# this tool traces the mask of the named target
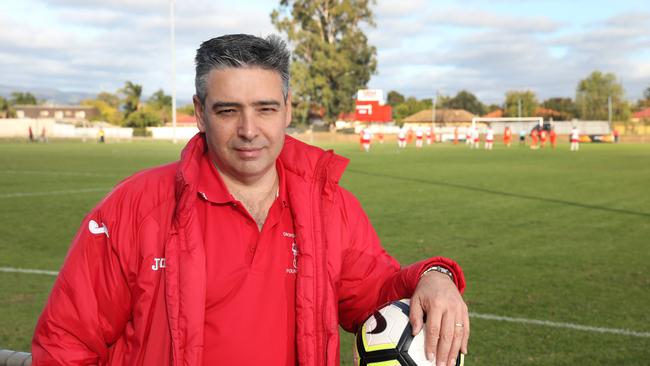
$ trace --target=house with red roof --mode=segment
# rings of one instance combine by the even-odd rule
[[[648,107],[648,108],[641,110],[632,114],[632,121],[638,122],[638,121],[642,120],[646,120],[646,119],[650,120],[650,107]]]

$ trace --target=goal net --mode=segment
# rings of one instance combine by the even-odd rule
[[[490,118],[476,117],[472,119],[472,128],[478,127],[479,131],[485,128],[484,126],[490,125],[495,134],[502,134],[507,125],[514,134],[521,130],[528,132],[536,126],[543,127],[543,117],[498,117]]]

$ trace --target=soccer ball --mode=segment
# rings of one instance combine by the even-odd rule
[[[409,319],[410,301],[406,298],[386,305],[377,310],[365,321],[356,334],[354,349],[354,366],[372,366],[376,365],[387,366],[416,366],[425,365],[430,366],[431,362],[426,359],[424,343],[424,332],[420,331],[416,336],[412,336],[412,329]],[[463,358],[460,354],[455,365],[463,366]]]

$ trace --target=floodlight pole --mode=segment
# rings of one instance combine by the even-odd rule
[[[437,89],[433,100],[432,115],[432,122],[431,133],[435,132],[434,131],[436,118],[436,107],[438,95],[438,91]]]
[[[610,131],[612,127],[612,99],[611,94],[608,98],[608,120]]]
[[[170,23],[171,55],[171,76],[172,98],[172,141],[175,145],[177,143],[176,128],[177,123],[176,108],[176,96],[175,73],[176,69],[175,60],[175,21],[174,10],[175,0],[170,0]]]

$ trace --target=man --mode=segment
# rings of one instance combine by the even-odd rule
[[[416,138],[416,148],[420,149],[421,148],[423,147],[423,139],[424,135],[422,129],[418,127],[416,130],[415,134]]]
[[[557,134],[555,131],[554,127],[551,127],[549,134],[549,138],[550,142],[552,148],[555,149],[557,144]]]
[[[337,184],[348,160],[288,137],[284,131],[291,121],[291,96],[289,92],[289,53],[279,37],[260,38],[247,35],[229,35],[205,41],[197,52],[195,109],[200,133],[191,139],[178,162],[140,172],[122,182],[86,217],[75,239],[36,328],[33,343],[33,365],[293,365],[339,365],[338,325],[352,332],[380,303],[411,296],[411,321],[414,333],[421,332],[426,315],[426,352],[439,366],[453,363],[459,351],[466,352],[470,326],[466,307],[459,293],[465,287],[462,271],[452,260],[437,257],[403,268],[382,249],[377,236],[356,198]]]
[[[101,143],[105,143],[105,132],[101,126],[98,132],[99,139],[98,142]]]
[[[539,135],[540,147],[541,148],[543,149],[545,146],[547,138],[547,132],[545,128],[541,128],[539,131]]]
[[[399,130],[398,135],[398,148],[401,149],[407,148],[406,147],[407,143],[406,138],[407,140],[407,135],[404,129],[403,128]]]
[[[520,129],[519,136],[519,145],[520,147],[525,146],[526,142],[526,131],[523,127]]]
[[[511,145],[512,135],[512,133],[509,126],[506,126],[504,130],[503,139],[504,144],[508,149]]]
[[[368,128],[364,128],[361,132],[361,140],[362,146],[365,152],[369,152],[370,146],[371,146],[372,134],[371,130]]]
[[[494,137],[494,133],[492,128],[491,125],[488,125],[485,137],[485,149],[488,150],[492,150],[493,146]]]
[[[577,126],[573,126],[571,131],[570,134],[570,143],[571,143],[570,147],[570,151],[578,151],[579,149],[579,142],[580,138],[579,133]]]
[[[538,145],[537,144],[539,136],[539,130],[537,126],[536,127],[532,129],[530,136],[531,136],[531,143],[530,148],[533,149],[538,149]]]
[[[479,131],[477,126],[473,126],[472,130],[473,148],[478,149],[479,147],[480,140],[480,136]]]

